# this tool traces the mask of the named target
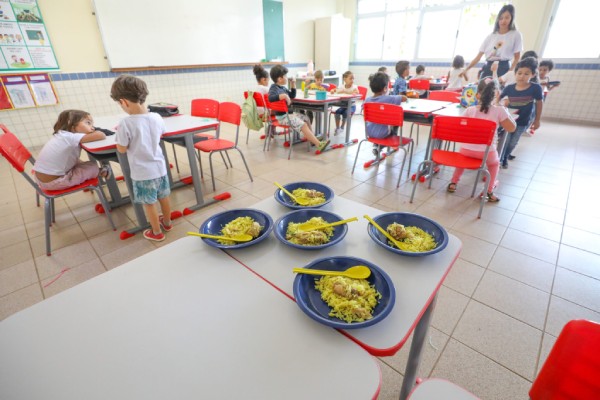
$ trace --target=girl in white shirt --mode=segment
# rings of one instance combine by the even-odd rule
[[[40,187],[45,190],[61,190],[78,185],[89,179],[96,178],[99,174],[107,178],[110,170],[108,164],[99,169],[95,161],[82,162],[79,158],[81,149],[79,144],[104,139],[105,133],[95,130],[91,115],[85,111],[77,110],[66,110],[61,112],[55,125],[52,139],[46,143],[40,152],[34,165],[35,177]]]
[[[479,82],[477,94],[478,105],[472,106],[465,110],[464,116],[467,117],[479,118],[494,121],[508,132],[513,132],[516,128],[515,122],[510,114],[505,107],[494,104],[497,100],[499,93],[498,85],[496,81],[491,79],[484,79]],[[501,199],[494,195],[493,190],[497,183],[496,179],[499,169],[499,157],[496,149],[497,139],[497,134],[495,134],[494,141],[489,150],[486,162],[490,177],[488,184],[487,197],[488,202],[497,202]],[[461,145],[459,152],[468,157],[483,159],[485,152],[486,145],[472,144],[465,143]],[[451,181],[446,190],[451,193],[456,191],[457,184],[464,171],[462,168],[456,168],[452,177]]]
[[[447,90],[452,90],[456,91],[461,90],[466,82],[468,82],[468,78],[466,75],[462,75],[464,68],[465,62],[463,56],[457,55],[453,58],[452,69],[448,72],[447,83],[448,81]]]

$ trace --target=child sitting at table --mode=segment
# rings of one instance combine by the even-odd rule
[[[359,94],[358,87],[354,83],[354,74],[350,71],[346,71],[342,77],[343,81],[343,85],[333,90],[332,89],[332,93],[343,94]],[[347,108],[340,107],[336,110],[335,114],[335,118],[336,128],[334,135],[338,134],[343,133],[346,121]],[[356,110],[356,106],[353,104],[350,111],[352,115]],[[341,119],[341,125],[339,124]]]
[[[452,69],[448,73],[447,81],[448,83],[446,90],[453,91],[459,91],[463,89],[464,84],[468,82],[468,78],[466,72],[462,77],[461,75],[464,71],[464,66],[465,64],[464,57],[460,55],[456,55],[453,60],[452,65]]]
[[[416,79],[425,79],[429,80],[431,77],[425,75],[425,66],[423,65],[418,65],[416,68],[416,74],[414,77],[410,78],[411,80]]]
[[[389,76],[387,74],[380,72],[376,72],[370,80],[370,88],[374,95],[365,99],[365,103],[369,103],[373,102],[378,103],[383,103],[399,105],[408,98],[403,95],[388,95]],[[389,136],[393,133],[389,126],[368,122],[366,124],[366,132],[369,137],[378,138],[384,138]],[[379,146],[374,144],[373,153],[374,155],[378,156],[380,150]]]
[[[408,77],[410,70],[410,65],[409,61],[402,60],[397,63],[395,68],[398,75],[395,82],[393,86],[392,95],[406,95],[408,87],[407,77]]]
[[[310,80],[306,80],[306,89],[309,90],[324,91],[328,91],[329,85],[324,82],[324,75],[321,70],[317,70],[314,74],[314,82],[310,83]],[[314,115],[312,111],[308,111],[300,110],[298,113],[305,114],[309,117],[311,125],[314,119]]]
[[[498,97],[499,89],[496,80],[485,78],[479,82],[477,93],[478,104],[470,107],[465,110],[464,116],[489,120],[494,122],[508,132],[514,131],[516,127],[514,120],[504,107],[494,104]],[[486,162],[487,168],[490,174],[486,196],[488,202],[497,202],[501,199],[494,195],[493,191],[497,184],[496,178],[499,170],[499,166],[498,153],[496,149],[497,141],[497,134],[495,134],[493,143],[489,150]],[[465,143],[461,145],[459,152],[465,156],[474,158],[483,159],[485,153],[486,145]],[[448,192],[452,193],[456,191],[457,185],[464,171],[462,168],[456,168],[447,189]]]
[[[144,105],[146,98],[149,93],[145,82],[134,76],[125,74],[118,77],[112,84],[110,96],[129,115],[120,121],[115,138],[117,149],[120,153],[126,153],[130,166],[133,191],[133,201],[142,205],[151,227],[142,233],[147,240],[158,241],[166,240],[163,231],[168,232],[173,228],[171,219],[170,192],[170,185],[167,176],[166,163],[160,144],[161,137],[165,130],[164,120],[157,113],[149,113]],[[158,202],[162,211],[162,216],[158,212]]]
[[[253,72],[257,81],[257,85],[254,91],[255,93],[259,93],[263,95],[267,94],[269,90],[269,75],[262,65],[256,64],[253,68]],[[263,115],[265,111],[263,107],[257,107],[257,112],[258,110],[259,115]]]
[[[296,84],[294,80],[291,80],[291,90],[286,87],[288,69],[282,65],[275,65],[270,71],[270,75],[273,82],[269,90],[268,98],[269,102],[275,102],[283,99],[289,107],[292,99],[296,97]],[[330,140],[319,141],[314,134],[309,120],[307,116],[300,114],[293,113],[275,112],[276,117],[279,122],[285,125],[289,125],[294,130],[302,133],[309,142],[316,146],[319,151],[325,150]]]
[[[81,150],[80,143],[102,140],[107,136],[102,132],[94,129],[92,117],[88,112],[79,110],[66,110],[60,113],[57,121],[54,126],[53,137],[44,145],[37,158],[33,168],[35,180],[43,190],[63,190],[80,184],[87,180],[100,176],[107,178],[110,174],[110,167],[104,164],[100,170],[95,160],[84,162],[79,159]]]
[[[503,105],[515,110],[519,114],[516,120],[517,128],[514,133],[507,135],[505,144],[501,157],[501,168],[508,169],[508,161],[514,159],[512,153],[516,147],[521,136],[531,124],[531,129],[536,130],[539,128],[542,111],[543,101],[543,88],[537,83],[532,83],[530,80],[536,75],[537,65],[537,61],[532,57],[526,57],[519,61],[516,66],[515,71],[516,83],[506,86],[503,90],[501,96]]]

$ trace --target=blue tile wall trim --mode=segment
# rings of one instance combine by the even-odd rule
[[[144,70],[129,72],[134,75],[141,76],[171,74],[180,74],[210,72],[242,70],[252,70],[252,66],[232,66],[228,67],[185,68],[177,69],[155,70]],[[53,81],[69,81],[91,79],[110,78],[114,78],[122,74],[108,71],[99,71],[97,72],[63,73],[49,73]],[[600,63],[559,63],[555,65],[555,69],[580,70],[600,70]],[[384,66],[394,68],[396,62],[392,61],[356,61],[349,63],[350,67],[355,66],[371,66],[375,67]],[[451,63],[447,62],[421,62],[425,67],[451,67]],[[284,65],[288,68],[306,68],[306,63],[291,63]],[[482,67],[484,63],[479,63],[477,67]]]

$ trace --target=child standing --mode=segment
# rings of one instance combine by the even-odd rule
[[[117,150],[121,153],[127,153],[130,166],[134,201],[139,204],[143,204],[145,213],[151,225],[151,229],[147,229],[142,233],[146,239],[154,241],[163,241],[165,236],[161,229],[168,231],[172,230],[170,199],[169,200],[170,189],[164,156],[159,144],[161,136],[165,131],[165,126],[161,117],[155,113],[149,113],[144,105],[147,96],[149,92],[144,81],[132,75],[121,75],[113,82],[110,95],[129,116],[120,121],[116,135]],[[159,217],[158,204],[159,202],[163,215]]]
[[[396,65],[396,71],[398,75],[393,87],[392,95],[406,95],[408,87],[408,84],[406,78],[408,77],[410,69],[410,65],[409,61],[399,61]]]
[[[508,159],[513,159],[512,152],[516,147],[521,136],[527,129],[531,122],[531,128],[535,130],[539,129],[543,103],[543,91],[541,86],[537,83],[531,83],[529,80],[535,76],[537,68],[537,61],[531,57],[527,57],[517,63],[515,77],[516,83],[505,87],[501,95],[504,106],[517,110],[518,116],[516,121],[517,127],[514,133],[507,135],[506,142],[501,158],[501,166],[504,170],[508,168]]]
[[[343,85],[339,87],[332,91],[333,93],[344,94],[359,94],[358,87],[354,83],[354,76],[351,71],[347,71],[342,75],[343,81]],[[338,108],[335,113],[335,117],[336,129],[334,135],[338,134],[343,133],[346,121],[347,108]],[[352,115],[356,110],[356,106],[352,104],[351,111]]]
[[[552,90],[556,87],[560,85],[560,83],[551,84],[550,78],[548,74],[553,70],[554,64],[552,60],[542,60],[539,65],[538,74],[539,82],[543,89],[544,93],[544,101],[548,92]]]
[[[468,82],[468,78],[465,72],[463,75],[465,62],[463,56],[457,55],[453,58],[452,69],[448,72],[448,76],[447,80],[448,84],[447,86],[447,90],[454,91],[462,90],[464,83]]]
[[[479,83],[477,93],[478,105],[472,106],[465,110],[464,116],[489,120],[494,122],[508,132],[514,131],[516,127],[515,122],[508,112],[503,106],[499,106],[494,104],[498,97],[499,90],[495,80],[483,78]],[[496,147],[498,138],[496,133],[494,139],[487,156],[486,163],[490,176],[486,197],[489,202],[497,202],[501,199],[494,195],[493,191],[497,183],[496,179],[499,169],[499,159]],[[461,145],[459,152],[468,157],[483,159],[485,152],[486,145],[472,144],[465,143]],[[446,190],[451,193],[455,192],[458,183],[464,171],[462,168],[456,168],[452,177],[451,181]]]
[[[369,103],[373,102],[400,105],[402,101],[407,101],[407,97],[403,95],[388,95],[389,76],[387,74],[380,72],[376,72],[370,80],[370,88],[374,95],[366,99],[365,98],[365,103]],[[389,126],[368,122],[366,124],[366,132],[369,137],[378,138],[384,138],[389,136],[393,133]],[[378,156],[380,151],[379,146],[374,145],[373,153]]]
[[[35,178],[40,187],[45,190],[61,190],[78,185],[87,180],[94,178],[99,175],[106,178],[110,173],[109,165],[104,165],[100,170],[94,161],[82,162],[79,157],[81,152],[80,143],[102,140],[106,137],[103,132],[95,130],[91,115],[85,111],[77,110],[66,110],[60,113],[57,121],[54,126],[53,138],[45,144],[38,156],[33,168],[35,172]]]
[[[291,90],[286,87],[288,69],[281,65],[275,65],[270,71],[270,75],[273,82],[269,90],[268,98],[270,102],[275,102],[283,99],[288,105],[291,105],[291,99],[296,98],[296,84],[294,80],[291,81]],[[293,130],[301,132],[309,142],[316,146],[319,151],[325,150],[330,140],[323,141],[319,141],[314,134],[310,125],[308,117],[302,114],[288,113],[289,119],[284,112],[275,112],[276,118],[283,124],[290,125]]]

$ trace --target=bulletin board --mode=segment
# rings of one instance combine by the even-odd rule
[[[0,75],[0,110],[8,110],[42,106],[56,105],[59,101],[56,92],[49,76],[47,73],[38,73],[36,74],[20,74]]]
[[[113,69],[182,66],[237,64],[257,62],[265,58],[265,44],[263,34],[263,23],[262,0],[247,0],[207,1],[172,0],[167,2],[160,0],[94,0],[95,12],[109,65]]]
[[[35,71],[58,70],[59,68],[41,13],[36,0],[0,0],[0,72],[20,72]]]

